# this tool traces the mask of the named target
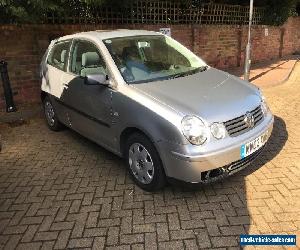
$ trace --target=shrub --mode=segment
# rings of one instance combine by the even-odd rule
[[[266,7],[264,21],[266,24],[273,25],[280,25],[284,23],[287,20],[289,16],[294,16],[296,13],[296,1],[294,0],[280,0],[282,1],[274,0],[265,0],[265,5]]]

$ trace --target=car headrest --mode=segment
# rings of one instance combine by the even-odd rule
[[[61,62],[64,63],[65,62],[66,54],[66,50],[62,50],[61,55]]]
[[[87,52],[82,54],[82,66],[85,67],[96,65],[99,65],[100,63],[100,58],[97,52]]]

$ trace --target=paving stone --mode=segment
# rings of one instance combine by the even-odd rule
[[[71,239],[68,244],[68,248],[82,248],[87,247],[85,248],[91,247],[92,243],[93,243],[93,239],[91,238],[82,238],[78,239]]]
[[[21,242],[28,242],[32,241],[33,238],[38,229],[39,225],[32,225],[28,226],[28,227],[25,233],[22,238]]]
[[[107,238],[107,245],[117,245],[119,242],[119,236],[120,228],[118,227],[111,227],[108,229]]]
[[[211,241],[207,231],[204,229],[197,229],[195,233],[196,235],[199,248],[204,248],[208,249],[211,248]]]
[[[171,240],[179,240],[195,238],[195,236],[193,230],[177,230],[173,231],[170,231],[170,234]]]
[[[41,248],[42,244],[41,242],[32,242],[28,243],[22,243],[18,245],[16,249],[19,250],[25,250],[29,249],[32,250],[39,250]]]
[[[97,250],[104,249],[105,245],[105,237],[95,237],[95,240],[94,238],[92,249]]]
[[[177,249],[179,250],[184,249],[184,245],[182,241],[169,241],[167,242],[159,242],[159,248],[157,248],[162,250],[167,249],[175,249],[173,250]]]
[[[123,244],[131,244],[144,242],[144,234],[132,234],[128,235],[121,235],[120,238],[120,242]]]
[[[55,245],[54,248],[57,249],[65,249],[69,240],[70,234],[71,234],[71,230],[65,230],[60,232]]]
[[[152,250],[157,249],[157,237],[156,233],[146,233],[145,236],[145,249],[147,249]]]
[[[56,231],[50,232],[50,231],[48,232],[40,232],[36,233],[35,237],[34,238],[35,241],[42,241],[53,240],[57,239],[58,235],[58,232]]]
[[[213,237],[211,238],[212,244],[215,247],[224,247],[237,246],[237,238],[232,236],[223,236],[221,237]]]
[[[169,232],[167,223],[157,223],[157,231],[158,241],[168,241],[170,236],[169,237]]]

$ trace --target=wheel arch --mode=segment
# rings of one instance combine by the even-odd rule
[[[42,102],[43,102],[47,95],[47,92],[43,91],[41,91],[40,96]]]
[[[129,136],[135,133],[138,133],[142,134],[148,138],[154,145],[155,147],[155,142],[151,136],[150,135],[150,134],[139,128],[132,126],[133,127],[128,127],[126,128],[121,132],[119,142],[120,140],[120,151],[122,156],[124,157],[125,145],[126,147],[126,141]],[[156,149],[157,151],[157,146]]]
[[[157,144],[150,135],[146,132],[136,127],[126,127],[122,132],[120,136],[120,142],[121,152],[123,157],[127,158],[125,154],[126,144],[126,139],[131,135],[135,133],[138,133],[146,138],[144,139],[148,139],[151,144],[152,142],[152,148],[155,152],[156,158],[158,162],[159,160],[159,166],[158,173],[162,173],[157,175],[161,176],[156,178],[160,179],[157,190],[164,186],[167,181],[167,176],[165,166],[161,157],[161,155],[157,146]],[[151,158],[155,155],[150,154]],[[145,189],[145,186],[141,188]],[[149,150],[147,147],[145,149]]]

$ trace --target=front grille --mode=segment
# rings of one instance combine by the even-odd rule
[[[231,120],[224,122],[224,124],[229,135],[234,137],[242,134],[252,129],[253,127],[248,127],[244,120],[245,116],[246,115],[241,115],[243,116],[240,116]],[[250,112],[254,117],[254,127],[257,126],[263,119],[263,113],[261,107],[262,106],[259,106]]]
[[[235,172],[252,162],[262,151],[264,147],[264,146],[258,150],[250,155],[244,158],[229,164],[228,165],[224,167],[228,172],[230,174],[231,172]]]

